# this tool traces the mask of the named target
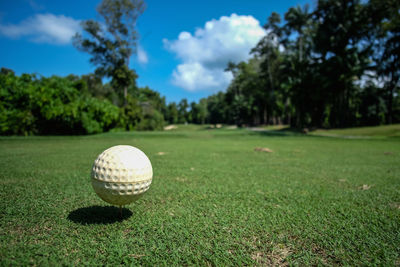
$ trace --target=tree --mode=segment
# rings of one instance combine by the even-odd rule
[[[199,114],[199,104],[195,103],[196,102],[191,102],[190,105],[189,117],[189,121],[190,123],[194,123],[198,124],[199,122],[199,118],[198,120]]]
[[[202,100],[201,98],[198,104],[198,113],[197,115],[198,123],[203,124],[205,123],[208,115],[207,104],[207,99],[203,98]]]
[[[375,47],[375,61],[376,63],[375,70],[383,82],[386,95],[386,104],[387,108],[386,121],[389,124],[393,122],[393,110],[394,96],[399,96],[400,80],[400,2],[393,0],[371,0],[368,4],[369,13],[371,20],[372,26],[375,26],[376,33],[374,37],[376,37]]]
[[[189,105],[187,99],[185,99],[185,98],[181,100],[178,105],[178,122],[181,123],[187,123],[188,121],[188,115],[189,115],[188,111]]]
[[[318,64],[314,64],[312,54],[314,48],[312,39],[314,35],[316,23],[312,20],[312,16],[308,11],[308,4],[302,8],[299,6],[290,8],[284,15],[286,22],[282,27],[284,32],[281,42],[285,49],[278,68],[281,75],[279,81],[279,86],[284,97],[284,108],[287,115],[287,121],[293,126],[300,128],[310,125],[316,125],[320,126],[322,123],[322,116],[325,105],[325,99],[321,94],[320,86],[316,85],[315,79],[320,75],[316,75],[318,68]]]
[[[209,123],[217,124],[218,123],[232,123],[234,119],[231,119],[227,118],[227,102],[225,96],[226,96],[223,92],[219,92],[216,94],[212,95],[207,98],[208,122]]]
[[[267,33],[252,51],[256,57],[237,64],[230,62],[225,70],[232,72],[233,78],[226,91],[218,93],[191,105],[192,120],[198,123],[199,106],[202,101],[206,104],[207,123],[235,123],[239,125],[267,123],[289,123],[296,128],[333,127],[344,127],[368,125],[378,125],[384,122],[391,123],[400,121],[400,2],[396,0],[371,0],[367,1],[355,0],[342,1],[330,0],[318,0],[314,10],[309,13],[307,5],[290,8],[285,14],[283,23],[278,13],[272,13],[264,27]]]
[[[9,74],[13,74],[14,76],[15,72],[11,69],[7,69],[9,68],[2,67],[0,70],[0,74],[6,75]]]
[[[124,106],[127,102],[128,86],[135,82],[137,76],[134,70],[129,69],[129,63],[131,55],[136,52],[136,46],[138,35],[135,28],[137,19],[143,12],[145,8],[145,3],[141,0],[103,0],[97,8],[97,10],[103,20],[102,22],[91,20],[82,21],[81,25],[85,33],[85,36],[77,33],[74,38],[74,45],[80,50],[91,54],[90,62],[97,66],[96,74],[102,77],[109,77],[113,86],[124,99]]]
[[[365,5],[359,0],[344,1],[328,0],[319,0],[317,8],[314,13],[314,20],[318,22],[316,33],[313,39],[315,44],[314,53],[319,55],[320,67],[320,76],[325,78],[320,83],[322,88],[330,94],[328,95],[330,112],[329,117],[329,125],[332,127],[348,127],[355,124],[355,104],[353,100],[356,93],[356,88],[354,81],[360,78],[368,68],[370,63],[370,56],[372,52],[371,45],[368,41],[368,37],[371,29],[368,22],[369,17],[366,11]]]
[[[237,125],[240,126],[243,124],[259,124],[264,116],[262,112],[264,109],[266,100],[265,91],[265,84],[262,80],[262,75],[260,75],[260,60],[257,58],[253,58],[246,62],[241,62],[233,67],[232,65],[227,67],[232,71],[234,78],[227,90],[226,99],[231,107],[230,111]]]
[[[91,96],[84,92],[86,85],[85,81],[73,75],[64,78],[56,76],[46,78],[28,74],[24,74],[17,76],[10,72],[0,72],[0,134],[91,134],[106,131],[116,126],[118,118],[118,108],[107,100],[100,100]]]
[[[304,40],[304,35],[310,23],[311,14],[308,12],[309,6],[305,5],[303,9],[301,6],[292,7],[285,13],[285,17],[286,23],[284,27],[287,32],[291,33],[296,30],[298,36],[297,40],[298,46],[299,61],[301,62],[303,60]]]
[[[259,121],[268,124],[271,118],[276,118],[278,112],[277,111],[278,95],[280,94],[281,80],[281,52],[279,51],[282,39],[284,33],[283,28],[279,25],[281,21],[280,15],[274,12],[273,12],[268,19],[267,23],[263,26],[267,33],[265,37],[261,39],[252,52],[253,53],[260,58],[260,66],[258,84],[260,90],[257,91],[257,98],[260,115]]]
[[[147,86],[143,88],[139,88],[137,91],[136,96],[142,104],[143,103],[148,102],[152,108],[153,108],[159,111],[159,112],[163,112],[166,108],[165,97],[161,97],[160,93],[151,89]]]
[[[178,123],[178,110],[177,106],[175,102],[172,102],[168,104],[167,108],[166,117],[167,121],[171,124],[175,124]]]

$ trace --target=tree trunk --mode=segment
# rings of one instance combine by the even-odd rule
[[[387,114],[387,124],[392,124],[392,117],[393,113],[392,109],[393,103],[393,97],[394,85],[388,85],[390,86],[389,89],[388,101],[387,108],[388,109]]]
[[[268,122],[267,109],[267,107],[264,107],[264,119],[263,117],[264,124],[266,124],[267,126]]]
[[[127,105],[127,93],[128,95],[127,90],[127,86],[125,86],[124,89],[124,107],[128,106]]]
[[[124,87],[124,107],[128,106],[127,105],[127,97],[128,93],[127,90],[128,90],[128,86],[126,84]],[[129,55],[126,60],[126,65],[127,69],[129,69],[129,65],[130,57]]]
[[[302,33],[300,33],[299,42],[299,47],[300,45],[299,50],[300,53],[299,54],[299,61],[302,62],[303,58],[303,46]]]

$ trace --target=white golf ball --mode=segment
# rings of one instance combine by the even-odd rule
[[[118,145],[110,148],[101,153],[94,162],[91,173],[92,183],[94,190],[100,198],[109,203],[120,206],[128,204],[138,199],[142,194],[148,190],[152,181],[153,172],[151,163],[147,156],[140,150],[134,147],[126,145]]]

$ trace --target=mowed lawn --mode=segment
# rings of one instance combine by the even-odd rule
[[[348,138],[357,137],[373,138],[400,137],[400,124],[394,124],[390,125],[386,125],[377,127],[363,127],[353,128],[341,129],[325,130],[319,129],[309,133],[313,135],[332,136],[343,136]]]
[[[237,129],[191,130],[164,132],[144,132],[112,133],[90,136],[66,137],[0,137],[0,255],[1,265],[116,265],[125,264],[154,266],[177,265],[281,265],[291,264],[352,265],[400,265],[400,138],[351,139],[309,136],[278,131],[259,132]],[[118,209],[110,206],[97,197],[91,186],[90,177],[91,167],[98,154],[107,148],[119,144],[133,145],[146,153],[152,162],[154,175],[150,189],[140,200],[127,206],[120,218]],[[268,147],[273,153],[254,151],[254,147]]]

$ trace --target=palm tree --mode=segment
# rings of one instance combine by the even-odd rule
[[[286,22],[285,29],[287,33],[293,33],[293,31],[298,33],[298,40],[299,62],[303,61],[304,38],[304,34],[310,23],[311,14],[309,12],[309,6],[306,4],[303,8],[300,6],[292,7],[286,12],[285,17]]]

